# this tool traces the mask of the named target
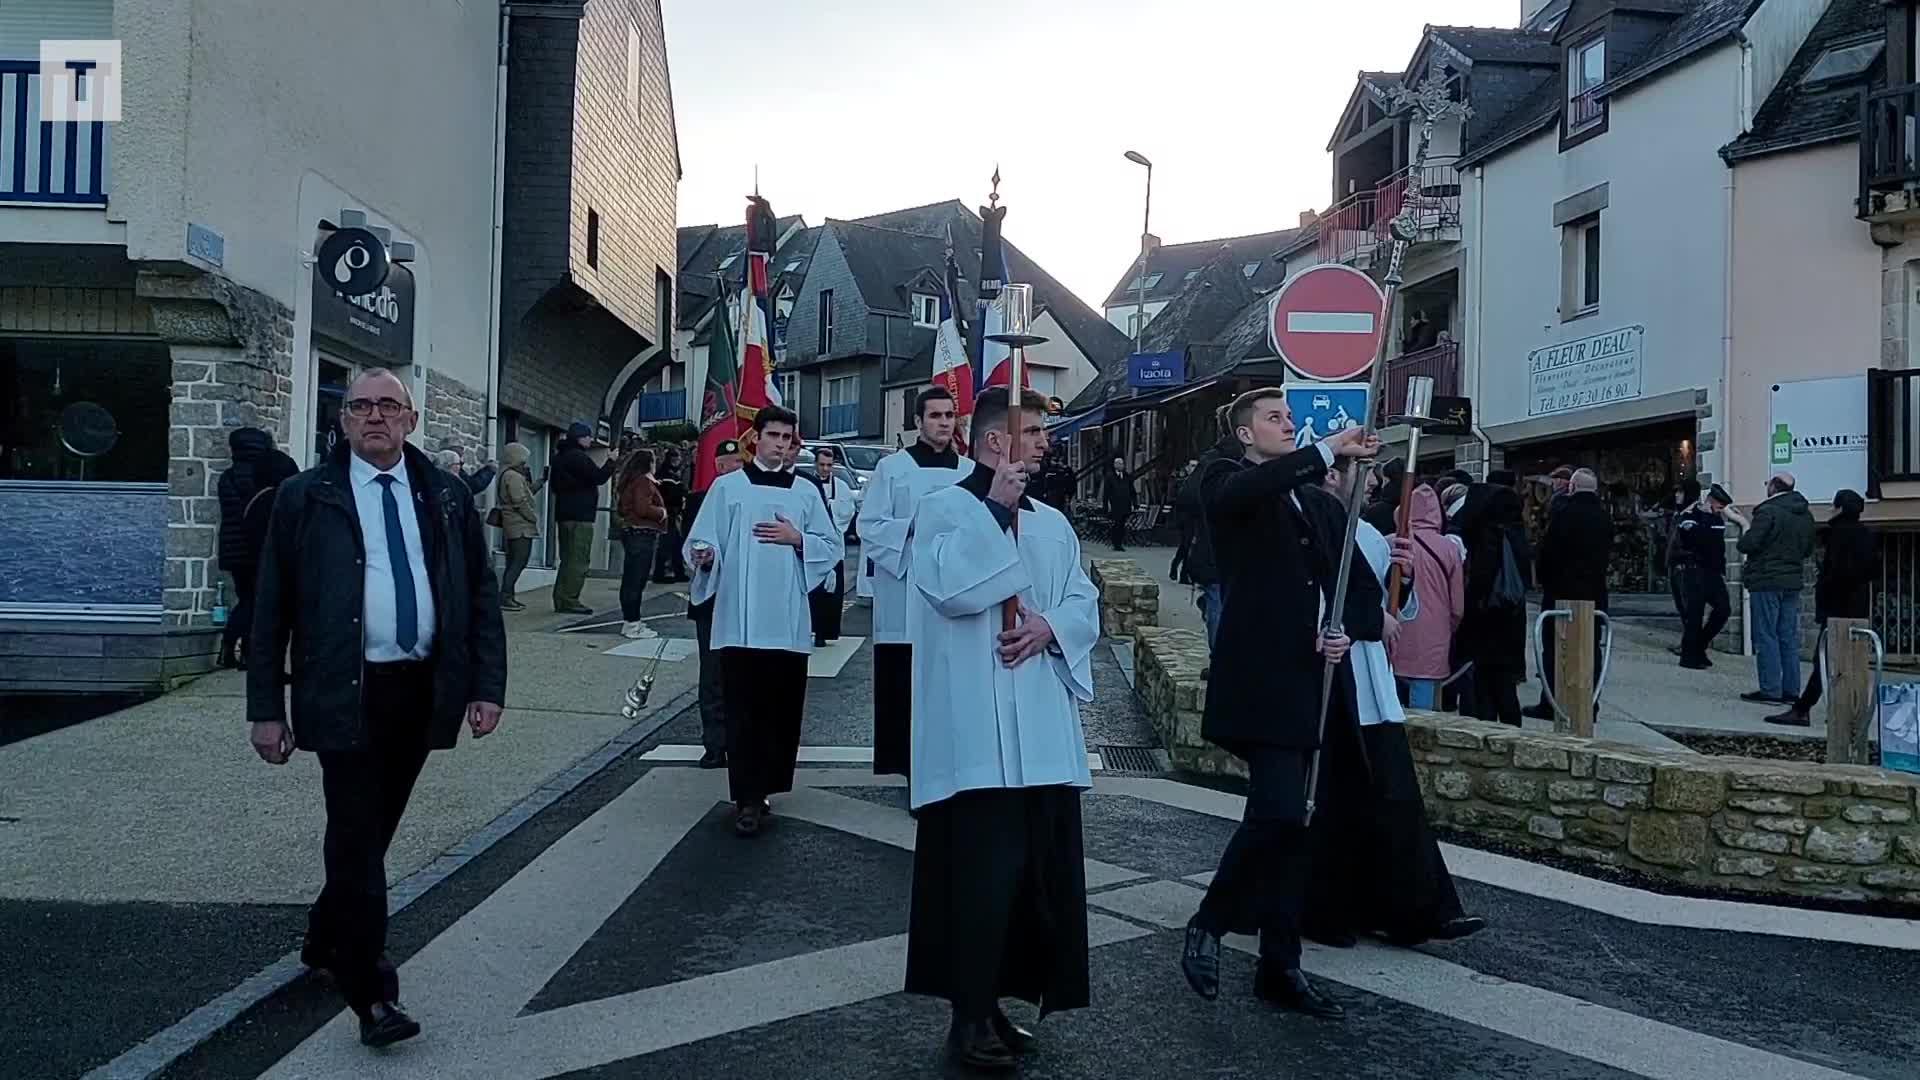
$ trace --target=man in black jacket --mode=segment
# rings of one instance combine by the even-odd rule
[[[655,555],[652,578],[655,583],[666,584],[686,582],[688,578],[681,551],[691,514],[687,512],[685,483],[682,478],[682,455],[679,449],[668,449],[656,474],[656,482],[668,515],[668,522]]]
[[[1306,824],[1306,777],[1309,757],[1319,742],[1319,693],[1326,661],[1345,659],[1349,637],[1324,633],[1324,609],[1331,601],[1338,556],[1323,539],[1318,512],[1309,513],[1296,493],[1322,483],[1336,457],[1366,457],[1378,451],[1379,439],[1361,427],[1346,428],[1307,448],[1295,449],[1293,420],[1283,392],[1272,387],[1242,394],[1229,417],[1245,457],[1213,462],[1204,472],[1202,503],[1227,600],[1214,650],[1202,735],[1247,762],[1250,779],[1244,821],[1232,838],[1199,910],[1187,927],[1182,966],[1190,985],[1206,999],[1218,996],[1220,937],[1252,920],[1261,932],[1255,993],[1286,1008],[1329,1019],[1344,1015],[1340,1006],[1320,995],[1300,970],[1299,924],[1310,861]],[[1353,686],[1349,667],[1334,687],[1352,708]],[[1360,559],[1354,568],[1371,573]]]
[[[1551,515],[1537,554],[1541,588],[1552,605],[1571,600],[1592,601],[1602,613],[1608,609],[1607,573],[1612,551],[1613,527],[1612,514],[1599,496],[1597,476],[1584,467],[1570,473],[1565,501]],[[1553,636],[1549,634],[1543,652],[1544,678],[1548,689],[1554,686]],[[1525,711],[1526,716],[1538,719],[1554,718],[1544,694],[1539,704]],[[1599,635],[1595,639],[1596,666],[1599,660]]]
[[[1184,567],[1199,590],[1196,600],[1205,624],[1210,651],[1216,641],[1223,599],[1209,525],[1202,507],[1202,486],[1209,469],[1217,462],[1238,460],[1242,454],[1241,444],[1232,432],[1226,431],[1231,406],[1221,408],[1217,421],[1223,433],[1221,441],[1200,458],[1198,466],[1182,485],[1177,498],[1194,520],[1196,529]]]
[[[1725,580],[1727,515],[1732,501],[1729,492],[1714,483],[1703,501],[1689,507],[1676,519],[1673,548],[1680,584],[1682,627],[1680,667],[1699,670],[1713,666],[1706,651],[1730,619],[1730,600]]]
[[[406,386],[388,371],[371,368],[350,384],[341,417],[347,440],[322,464],[280,485],[259,572],[260,588],[249,648],[247,711],[254,750],[267,762],[284,765],[296,747],[318,754],[328,821],[324,849],[326,885],[311,911],[303,961],[328,971],[360,1020],[361,1042],[378,1048],[419,1034],[419,1025],[399,1008],[397,975],[384,957],[387,916],[385,856],[428,751],[453,747],[463,720],[477,738],[491,733],[500,721],[506,675],[504,630],[487,547],[469,488],[404,441],[418,422]],[[292,642],[291,710],[280,663]]]
[[[218,662],[221,667],[239,666],[238,646],[244,647],[244,639],[250,619],[259,552],[247,544],[244,522],[246,508],[262,486],[261,473],[274,446],[271,435],[262,429],[241,426],[228,435],[231,463],[218,479],[217,488],[221,518],[219,533],[219,565],[232,576],[236,600],[224,629]]]
[[[1865,619],[1871,616],[1872,588],[1876,564],[1876,542],[1870,530],[1860,519],[1866,504],[1859,493],[1844,488],[1833,497],[1834,516],[1827,521],[1827,534],[1816,583],[1815,609],[1823,640],[1816,645],[1816,656],[1820,653],[1829,618]],[[1816,662],[1805,686],[1795,703],[1783,712],[1764,718],[1770,723],[1791,726],[1809,726],[1811,710],[1823,694],[1820,665]]]
[[[581,603],[580,597],[590,566],[600,489],[614,474],[621,460],[617,454],[609,457],[604,463],[596,464],[588,452],[593,443],[592,427],[577,420],[569,429],[564,447],[551,463],[551,488],[554,494],[554,513],[559,539],[559,561],[552,593],[553,608],[557,613],[592,614],[592,610]]]

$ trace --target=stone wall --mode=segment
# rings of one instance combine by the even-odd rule
[[[1159,585],[1157,580],[1143,571],[1136,563],[1127,559],[1093,559],[1089,575],[1100,596],[1101,630],[1105,636],[1125,638],[1132,636],[1137,627],[1157,625],[1159,608]]]
[[[423,446],[435,450],[451,446],[461,449],[464,462],[476,466],[487,458],[486,402],[484,391],[475,389],[437,370],[429,368],[426,373],[426,392]]]
[[[1701,888],[1837,900],[1877,900],[1920,905],[1920,824],[1915,823],[1920,777],[1866,766],[1836,766],[1695,755],[1540,733],[1439,714],[1414,712],[1406,729],[1431,822],[1517,848],[1539,850]],[[1136,687],[1176,768],[1207,774],[1246,776],[1244,763],[1199,738],[1207,686],[1201,676],[1207,657],[1203,634],[1189,630],[1143,626],[1134,632]]]

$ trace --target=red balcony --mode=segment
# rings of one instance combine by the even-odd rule
[[[1321,215],[1319,252],[1324,261],[1352,264],[1369,260],[1376,251],[1386,248],[1392,239],[1390,228],[1393,218],[1411,204],[1418,231],[1414,242],[1451,238],[1448,231],[1456,232],[1460,224],[1460,177],[1451,161],[1426,165],[1417,172],[1410,167],[1390,175],[1373,188],[1353,193]]]
[[[1405,353],[1387,362],[1382,410],[1378,422],[1384,425],[1391,417],[1405,413],[1408,379],[1414,376],[1425,376],[1434,379],[1434,396],[1457,396],[1459,392],[1459,342],[1446,342],[1412,353]]]

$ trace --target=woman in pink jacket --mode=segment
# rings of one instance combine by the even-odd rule
[[[1450,675],[1450,645],[1465,612],[1466,567],[1464,554],[1444,532],[1440,501],[1430,486],[1422,485],[1412,492],[1409,514],[1409,529],[1413,543],[1412,555],[1420,600],[1417,618],[1403,624],[1390,652],[1394,673],[1409,684],[1408,704],[1415,708],[1436,709],[1441,685]]]

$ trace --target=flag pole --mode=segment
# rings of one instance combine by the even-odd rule
[[[1384,388],[1385,354],[1388,338],[1384,321],[1392,316],[1393,304],[1403,280],[1403,264],[1407,248],[1419,231],[1418,206],[1421,178],[1429,152],[1436,123],[1441,117],[1464,118],[1472,114],[1464,101],[1452,102],[1441,74],[1435,69],[1413,89],[1397,88],[1393,96],[1397,110],[1416,110],[1420,120],[1419,137],[1409,172],[1406,197],[1391,224],[1392,251],[1383,281],[1382,325],[1377,336],[1363,428],[1374,428],[1376,405]],[[1365,496],[1364,472],[1372,463],[1354,463],[1347,493],[1347,514],[1336,579],[1325,630],[1328,635],[1344,635],[1344,611],[1357,534]],[[1318,716],[1318,736],[1311,757],[1305,803],[1305,821],[1310,824],[1315,810],[1328,717],[1339,664],[1330,659],[1324,664]]]

